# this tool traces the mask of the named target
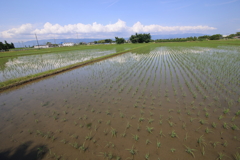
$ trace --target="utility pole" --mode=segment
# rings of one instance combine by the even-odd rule
[[[39,45],[36,33],[35,34],[36,39],[38,46],[38,50],[39,48],[40,50]]]

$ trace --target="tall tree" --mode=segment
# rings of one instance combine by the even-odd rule
[[[117,44],[122,44],[126,41],[124,40],[126,39],[122,38],[115,37],[115,40]]]
[[[105,43],[112,43],[112,39],[105,39]]]
[[[1,41],[0,44],[0,50],[5,50],[5,46]]]
[[[222,35],[220,34],[216,34],[211,36],[210,35],[210,40],[218,40],[222,38]]]
[[[135,35],[131,35],[130,40],[132,43],[147,43],[151,41],[151,37],[150,33],[148,34],[138,34],[136,33]]]

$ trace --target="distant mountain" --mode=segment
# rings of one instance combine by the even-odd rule
[[[48,42],[51,42],[53,44],[59,44],[69,42],[78,43],[83,42],[87,43],[95,41],[101,40],[103,39],[46,39],[44,40],[38,40],[39,45],[44,45]],[[28,41],[21,43],[23,42],[15,43],[14,42],[14,46],[17,48],[22,47],[25,46],[23,47],[27,46],[25,47],[33,46],[37,45],[37,41],[35,40],[30,40],[32,41]]]
[[[107,38],[97,39],[89,39],[85,38],[87,39],[52,39],[38,40],[39,44],[40,45],[44,45],[48,42],[51,42],[53,44],[59,44],[63,43],[68,42],[78,43],[83,42],[87,43],[104,39],[108,39]],[[151,35],[151,36],[153,40],[159,39],[163,39],[180,38],[192,37],[196,36],[196,37],[205,35],[207,34],[191,33],[187,33],[185,34],[178,34],[160,35]],[[14,46],[17,48],[25,46],[27,47],[37,45],[37,44],[36,40],[31,40],[31,41],[15,43],[14,42]],[[128,37],[129,38],[124,38],[127,40],[130,38]],[[114,40],[116,39],[111,39]]]

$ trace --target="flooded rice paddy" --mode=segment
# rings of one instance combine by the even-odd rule
[[[91,59],[99,57],[118,52],[119,51],[114,48],[114,47],[111,49],[93,49],[79,50],[55,53],[45,54],[30,55],[11,58],[0,58],[0,82],[3,82],[7,80],[26,76],[31,75],[50,70],[55,69],[73,64],[80,62],[86,61]],[[125,50],[129,48],[127,48],[122,48],[122,50]]]
[[[224,46],[216,48],[196,47],[157,47],[131,52],[109,59],[76,69],[3,92],[0,96],[0,133],[1,137],[0,156],[5,157],[23,156],[26,160],[29,156],[34,159],[65,159],[74,160],[87,159],[91,160],[100,159],[132,159],[169,160],[204,159],[208,160],[223,159],[234,159],[239,160],[240,146],[240,70],[239,47],[229,47]]]

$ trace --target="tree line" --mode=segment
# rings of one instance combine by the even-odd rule
[[[215,34],[213,35],[207,35],[196,37],[179,38],[165,39],[158,39],[154,41],[156,42],[179,42],[194,41],[212,40],[219,40],[223,38],[223,36],[220,34]],[[236,32],[236,34],[229,34],[231,35],[224,37],[226,38],[232,39],[233,38],[237,36],[240,36],[240,32]]]
[[[4,43],[0,41],[0,50],[8,51],[10,49],[16,48],[15,47],[13,43],[9,43],[6,41],[4,41]]]
[[[131,35],[131,37],[129,39],[130,42],[133,43],[141,43],[158,42],[178,42],[195,41],[213,40],[219,40],[223,38],[223,36],[221,34],[207,35],[196,37],[197,36],[192,37],[180,38],[162,39],[151,40],[151,36],[150,33],[146,34],[138,34],[136,33],[135,35]],[[117,45],[118,44],[126,43],[124,38],[121,38],[115,37]],[[229,39],[233,38],[237,36],[240,36],[240,32],[236,32],[236,34],[231,34],[224,38],[229,38]]]

